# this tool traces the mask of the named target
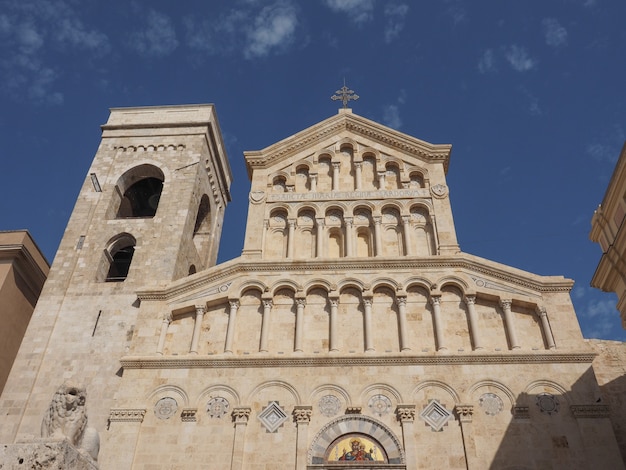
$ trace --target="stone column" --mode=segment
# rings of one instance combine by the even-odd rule
[[[333,171],[332,180],[332,190],[334,191],[338,191],[339,189],[339,177],[340,163],[338,162],[332,162]]]
[[[473,415],[473,405],[469,404],[458,404],[455,408],[460,424],[464,448],[466,467],[469,470],[479,470],[477,459],[477,455],[472,423]]]
[[[408,329],[406,315],[406,310],[407,296],[396,296],[396,301],[398,308],[398,319],[400,342],[400,351],[407,351],[411,349],[408,345]]]
[[[475,301],[476,297],[473,295],[467,295],[464,299],[466,305],[468,310],[468,319],[471,338],[474,350],[479,350],[483,349],[480,340],[478,330],[476,314],[475,307]]]
[[[171,313],[166,313],[163,317],[160,334],[157,347],[157,354],[163,355],[166,338],[167,332],[172,319]]]
[[[386,189],[385,186],[386,186],[385,179],[386,172],[384,171],[377,173],[378,177],[379,186],[379,190],[381,190],[381,191]]]
[[[232,353],[233,343],[235,331],[236,323],[236,315],[240,304],[239,300],[230,300],[229,303],[230,308],[227,329],[224,353]]]
[[[234,435],[232,457],[230,470],[243,470],[244,458],[245,432],[251,411],[251,408],[247,407],[235,407],[232,412],[232,417],[234,424]]]
[[[374,224],[375,246],[375,256],[382,256],[383,252],[381,227],[382,217],[380,216],[373,216]]]
[[[312,192],[316,192],[317,190],[317,174],[310,173],[309,175],[310,181],[310,191]]]
[[[346,236],[346,256],[350,257],[354,256],[353,229],[353,217],[344,217],[345,228]]]
[[[414,426],[415,414],[416,412],[415,405],[399,404],[396,409],[396,416],[402,427],[402,434],[406,463],[406,470],[417,470],[417,455],[416,440]]]
[[[308,428],[312,413],[312,406],[295,406],[293,412],[294,421],[296,422],[297,441],[296,458],[296,470],[306,470],[307,466],[307,460],[308,448],[307,444],[308,436]]]
[[[293,259],[294,255],[295,235],[295,226],[296,222],[295,219],[288,219],[288,229],[287,252],[287,258]]]
[[[198,354],[198,347],[204,313],[205,313],[205,307],[202,305],[195,305],[195,319],[190,351],[191,354]]]
[[[273,303],[271,298],[267,298],[262,300],[263,304],[263,312],[261,332],[260,347],[260,352],[268,352],[268,347],[269,333],[271,322],[271,311]]]
[[[503,310],[504,317],[505,327],[508,337],[511,349],[519,349],[520,347],[518,343],[516,332],[514,326],[512,315],[511,308],[512,301],[508,299],[501,299],[500,304]]]
[[[325,227],[325,223],[324,218],[316,218],[316,222],[317,226],[316,231],[316,257],[319,258],[324,256],[324,242],[326,234]]]
[[[444,343],[443,335],[443,331],[441,323],[440,303],[441,297],[439,296],[431,296],[430,300],[433,307],[433,325],[435,334],[436,344],[436,350],[448,350]]]
[[[304,311],[306,303],[306,297],[297,297],[295,300],[297,309],[296,312],[295,338],[294,351],[297,352],[303,352],[302,339],[304,325]]]
[[[403,230],[403,237],[405,245],[405,254],[408,256],[414,255],[412,242],[411,237],[410,216],[402,216]]]
[[[546,308],[542,306],[537,306],[537,314],[540,318],[543,331],[545,337],[548,344],[549,349],[556,349],[556,347],[552,331],[549,322],[547,314]]]
[[[363,297],[364,311],[364,338],[365,352],[371,352],[375,351],[373,343],[373,337],[371,325],[372,307],[373,297]]]
[[[355,190],[361,190],[362,188],[362,163],[360,162],[354,162],[355,174]]]
[[[335,352],[339,351],[337,335],[337,321],[339,297],[332,297],[329,296],[329,300],[331,305],[331,309],[329,323],[329,346],[330,352]]]

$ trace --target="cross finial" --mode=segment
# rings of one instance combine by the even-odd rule
[[[345,84],[345,77],[344,79],[344,83],[343,87],[335,92],[336,94],[330,97],[333,101],[341,100],[343,104],[343,109],[347,108],[347,105],[350,100],[356,100],[360,97],[352,90],[348,88]]]

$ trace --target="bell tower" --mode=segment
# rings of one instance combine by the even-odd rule
[[[20,436],[37,435],[40,424],[42,404],[49,401],[55,389],[66,379],[81,381],[90,391],[90,418],[104,423],[113,403],[120,357],[125,353],[134,335],[139,303],[135,294],[139,288],[162,286],[215,265],[217,257],[225,207],[230,200],[229,190],[232,178],[214,107],[210,104],[156,107],[111,108],[108,122],[102,126],[102,140],[84,182],[52,267],[23,344],[41,346],[20,351],[6,389],[18,391],[14,397],[8,392],[0,403],[1,410],[6,409],[6,400],[10,400],[11,413],[4,413],[0,442],[11,442]],[[88,362],[73,360],[87,355],[91,358]]]

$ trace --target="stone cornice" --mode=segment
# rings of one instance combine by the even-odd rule
[[[386,272],[393,270],[412,270],[417,271],[445,269],[464,269],[471,273],[480,273],[486,276],[540,293],[547,292],[570,292],[574,282],[561,276],[539,276],[464,253],[451,256],[435,256],[420,258],[407,256],[395,258],[359,258],[317,259],[306,261],[278,260],[248,260],[238,258],[214,267],[190,279],[186,278],[162,289],[145,289],[137,292],[138,298],[143,301],[169,301],[205,286],[211,286],[216,283],[223,284],[236,276],[253,272],[259,276],[276,272],[306,272],[318,276],[320,272],[367,270]],[[228,289],[224,289],[225,295]]]
[[[15,268],[22,278],[26,281],[27,285],[32,292],[36,299],[39,295],[47,278],[49,267],[45,258],[41,255],[41,260],[43,260],[45,271],[42,269],[42,265],[38,262],[25,244],[21,243],[13,244],[0,244],[0,260],[7,260],[12,262]]]
[[[265,168],[293,155],[303,149],[314,145],[324,139],[345,130],[349,130],[354,133],[371,139],[410,155],[442,162],[446,171],[452,145],[434,145],[397,131],[352,113],[339,113],[296,134],[280,141],[260,151],[252,151],[244,152],[250,177],[253,168]]]
[[[300,356],[278,357],[234,357],[200,356],[178,357],[156,356],[126,356],[121,358],[120,363],[124,369],[156,369],[253,368],[299,367],[379,366],[444,365],[525,364],[583,363],[590,364],[597,354],[588,352],[550,353],[477,354],[457,355],[429,355],[417,356],[401,355],[379,356],[314,356],[304,357]]]

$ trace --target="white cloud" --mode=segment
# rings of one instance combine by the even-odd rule
[[[103,33],[85,25],[74,6],[76,2],[39,0],[3,1],[3,12],[0,16],[0,72],[2,76],[0,82],[2,89],[17,99],[27,98],[34,102],[44,104],[59,104],[63,102],[63,94],[55,88],[59,79],[65,75],[55,54],[71,56],[82,51],[90,51],[90,57],[107,53],[110,49],[109,38]]]
[[[544,114],[542,110],[539,103],[539,99],[525,87],[521,87],[521,90],[527,99],[528,107],[528,112],[532,115],[539,115]]]
[[[546,18],[542,20],[542,24],[546,42],[549,46],[554,47],[558,47],[565,46],[567,43],[568,35],[567,31],[556,19],[550,18]]]
[[[388,105],[384,107],[383,114],[383,123],[388,126],[392,128],[398,129],[401,127],[402,123],[400,116],[399,109],[397,105]]]
[[[256,19],[253,28],[248,31],[248,42],[243,53],[247,58],[260,57],[268,55],[272,49],[280,49],[285,47],[293,41],[298,22],[295,10],[291,5],[279,3],[264,8]]]
[[[386,44],[389,43],[398,37],[400,33],[404,28],[406,16],[409,10],[409,6],[406,4],[399,4],[391,3],[386,5],[384,12],[387,21],[386,23],[384,35]]]
[[[351,21],[358,25],[361,25],[373,19],[374,0],[325,0],[326,5],[334,11],[339,12],[346,13]]]
[[[530,57],[526,49],[520,46],[516,45],[512,45],[512,46],[505,48],[505,56],[512,68],[517,71],[527,71],[533,69],[536,65],[536,60]]]
[[[480,73],[486,73],[496,71],[495,60],[493,50],[487,48],[483,53],[479,60],[478,65],[478,69]]]
[[[452,19],[455,26],[467,20],[467,12],[464,5],[458,0],[445,0],[448,5],[446,12]]]
[[[600,162],[604,162],[613,164],[617,162],[621,147],[623,146],[626,139],[626,131],[620,124],[616,124],[603,132],[602,138],[595,142],[590,143],[586,147],[586,153],[594,159]]]
[[[135,32],[130,35],[130,47],[140,54],[152,57],[161,57],[166,56],[173,52],[178,46],[178,42],[174,26],[170,18],[166,15],[153,10],[148,10],[146,21],[147,24],[145,28]]]
[[[591,144],[587,145],[586,150],[587,154],[596,160],[603,162],[615,163],[618,158],[618,153],[612,146],[596,142]]]
[[[593,327],[587,330],[587,336],[598,338],[606,337],[612,330],[616,322],[616,318],[619,318],[619,313],[616,308],[616,304],[615,300],[598,300],[592,299],[587,304],[586,308],[583,308],[580,314],[585,318],[593,321]]]

